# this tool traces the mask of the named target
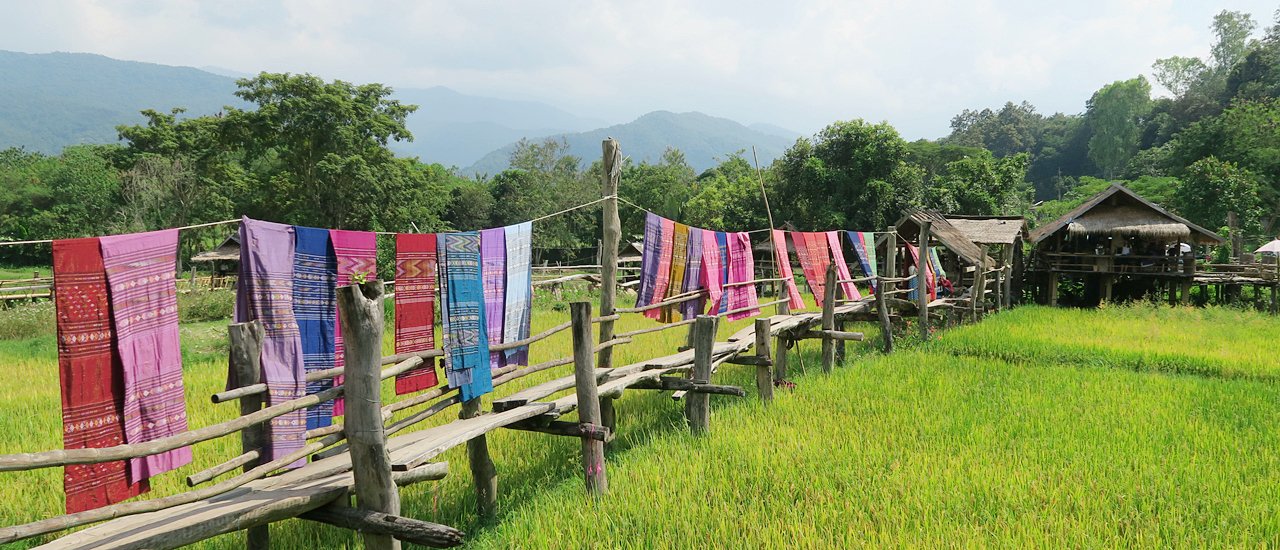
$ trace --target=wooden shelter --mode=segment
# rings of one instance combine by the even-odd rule
[[[1080,303],[1086,305],[1110,301],[1117,284],[1124,286],[1126,295],[1138,296],[1167,287],[1171,297],[1181,288],[1185,302],[1196,271],[1194,250],[1197,246],[1223,244],[1224,238],[1157,205],[1118,184],[1113,185],[1061,217],[1032,231],[1028,237],[1035,248],[1031,268],[1043,302],[1055,306],[1059,300],[1059,279],[1066,277],[1085,283]]]
[[[1022,282],[1025,268],[1023,246],[1029,236],[1027,220],[1024,216],[979,216],[947,215],[945,220],[972,242],[982,247],[998,249],[994,263],[997,268],[1008,268],[1007,272],[1011,297],[1022,296]]]
[[[240,245],[238,233],[231,233],[223,242],[213,249],[197,254],[190,259],[192,266],[191,280],[193,287],[196,282],[196,264],[209,264],[209,288],[218,288],[227,286],[234,280],[230,277],[237,274],[240,257]]]

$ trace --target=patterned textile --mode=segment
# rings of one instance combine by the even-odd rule
[[[505,302],[506,257],[505,228],[494,228],[480,231],[480,247],[485,309],[486,329],[489,347],[501,344],[504,333],[503,325],[505,316],[504,300]],[[489,352],[491,370],[501,368],[505,362],[505,355],[501,352]]]
[[[442,314],[445,324],[444,344],[447,376],[450,386],[460,388],[462,400],[469,400],[492,391],[491,372],[489,368],[489,350],[480,254],[481,238],[477,232],[439,234],[438,246],[441,257],[443,307]]]
[[[720,278],[719,284],[723,288],[729,281],[729,273],[730,267],[728,238],[727,233],[721,232],[717,232],[713,235],[716,241],[718,256],[719,254]],[[727,288],[722,294],[722,298],[717,302],[715,310],[717,314],[723,313],[728,310]]]
[[[848,264],[845,260],[843,252],[841,239],[838,231],[828,231],[826,235],[832,258],[836,266],[838,279],[843,280],[848,280],[852,278]],[[851,299],[855,300],[863,298],[853,282],[838,283],[845,299]]]
[[[263,380],[268,386],[267,407],[302,397],[306,388],[302,340],[294,312],[294,281],[295,239],[293,226],[244,218],[240,225],[240,267],[245,276],[240,279],[237,289],[237,311],[248,315],[237,317],[236,322],[260,321],[264,331],[260,355]],[[265,460],[275,460],[301,449],[305,442],[306,410],[299,410],[270,420],[266,429],[268,449]],[[234,370],[229,375],[229,385],[234,382]],[[293,466],[306,463],[303,459]]]
[[[785,279],[784,283],[789,301],[788,306],[793,310],[798,311],[805,307],[803,300],[794,279],[794,275],[786,243],[785,232],[781,230],[771,230],[771,240],[775,254],[775,260],[779,268],[779,276]]]
[[[755,274],[753,255],[749,234],[742,232],[728,234],[730,273],[730,282],[744,282],[753,280]],[[727,319],[731,321],[752,317],[759,314],[758,301],[755,284],[745,284],[728,288],[727,295],[728,311],[746,308],[754,308],[727,315]]]
[[[531,274],[532,261],[531,252],[532,222],[525,222],[506,227],[506,284],[505,307],[503,326],[503,342],[514,342],[530,337],[532,283]],[[505,360],[507,365],[528,365],[528,346],[505,350]]]
[[[661,302],[667,295],[667,291],[671,281],[671,266],[673,257],[675,224],[671,219],[660,218],[662,232],[662,236],[656,276],[653,297],[648,305]],[[662,308],[644,310],[643,315],[652,319],[662,320]]]
[[[936,298],[936,282],[932,267],[931,262],[926,262],[925,273],[926,291],[931,301]],[[904,243],[911,257],[913,265],[920,270],[920,261],[918,248],[910,243]],[[908,299],[913,300],[917,299],[916,291],[908,292]],[[909,288],[916,288],[915,276],[909,283]]]
[[[304,369],[306,373],[334,368],[334,339],[336,320],[336,304],[335,289],[337,265],[328,230],[294,225],[293,312],[299,329]],[[306,429],[314,429],[331,425],[332,421],[333,401],[327,401],[306,410]],[[333,378],[306,382],[305,391],[308,396],[329,389],[333,386]]]
[[[795,244],[798,257],[809,287],[814,296],[816,305],[821,308],[824,302],[826,269],[830,263],[829,248],[824,233],[800,232],[791,232]]]
[[[433,234],[396,234],[396,278],[394,304],[395,323],[394,350],[396,354],[427,351],[435,348],[434,328],[435,294],[437,267],[437,236]],[[412,393],[436,386],[438,381],[433,359],[427,359],[421,366],[396,376],[395,391],[397,395]]]
[[[936,247],[930,249],[931,264],[935,278],[946,278],[947,276],[946,271],[943,269],[938,252]]]
[[[665,297],[667,299],[673,298],[682,292],[688,255],[689,226],[677,223],[673,223],[674,228],[672,242],[672,256],[670,264],[670,272],[668,288]],[[660,308],[659,322],[670,323],[674,321],[674,315],[677,305],[671,305]]]
[[[107,284],[99,238],[57,240],[53,244],[53,261],[59,372],[60,376],[64,449],[111,447],[125,443],[123,416],[123,383],[119,357],[112,346],[113,334]],[[126,460],[93,464],[69,465],[64,468],[64,487],[67,514],[89,510],[116,503],[147,492],[150,486],[146,480],[130,483]]]
[[[723,282],[721,278],[723,271],[717,233],[709,230],[705,230],[701,232],[703,237],[702,260],[702,267],[700,277],[702,286],[708,289],[708,306],[711,311],[718,311],[723,298]]]
[[[864,274],[868,276],[877,276],[877,263],[874,233],[870,232],[863,232],[847,231],[847,235],[858,256]],[[870,285],[872,293],[876,292],[878,281],[872,280]]]
[[[703,256],[702,252],[704,243],[703,230],[690,227],[689,231],[688,240],[687,260],[681,292],[691,292],[702,288],[702,268]],[[701,297],[681,303],[679,308],[682,318],[686,320],[694,318],[703,310],[705,299]]]
[[[102,237],[100,242],[110,293],[113,322],[123,368],[125,436],[126,443],[141,443],[187,431],[178,322],[175,276],[178,236],[176,228],[146,233]],[[129,472],[130,480],[136,482],[188,464],[193,459],[190,446],[130,460]]]
[[[652,304],[658,275],[658,264],[661,253],[661,244],[663,239],[661,218],[652,212],[646,212],[645,223],[645,231],[642,249],[641,271],[638,285],[636,307],[642,307]]]
[[[336,282],[337,287],[352,285],[353,274],[365,274],[371,280],[376,274],[376,233],[360,231],[338,230],[329,230],[337,261],[338,268]],[[345,367],[345,354],[340,323],[335,323],[335,367]],[[340,397],[333,402],[333,416],[342,416],[344,412],[344,399]],[[343,384],[343,377],[336,377],[335,384]]]

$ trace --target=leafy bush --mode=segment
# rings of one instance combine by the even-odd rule
[[[198,290],[178,295],[178,308],[180,323],[190,323],[231,319],[234,311],[235,295],[234,291],[226,290]]]
[[[42,301],[37,303],[22,304],[4,310],[0,317],[0,340],[11,340],[26,339],[55,334],[55,309],[52,301]]]

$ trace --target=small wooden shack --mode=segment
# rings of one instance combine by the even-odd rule
[[[985,247],[972,241],[945,216],[936,211],[928,210],[919,210],[907,214],[895,224],[898,238],[914,244],[918,243],[921,223],[927,219],[930,223],[930,237],[931,247],[937,250],[942,267],[951,283],[958,293],[974,284],[977,267],[981,265],[991,270],[997,263],[987,254]],[[906,275],[910,260],[902,250],[894,265],[899,266],[899,272],[896,276]],[[881,254],[885,253],[885,240],[882,236],[877,239],[877,247]]]
[[[1195,276],[1195,253],[1198,246],[1224,244],[1224,238],[1157,205],[1118,184],[1113,185],[1066,214],[1032,231],[1029,237],[1034,249],[1030,270],[1041,302],[1053,305],[1059,304],[1061,280],[1069,280],[1078,283],[1079,295],[1070,296],[1074,305],[1089,306],[1111,301],[1119,288],[1123,297],[1138,297],[1155,292],[1167,291],[1172,302],[1180,290],[1185,301]]]
[[[1024,244],[1029,236],[1027,220],[1024,216],[981,216],[947,215],[946,220],[972,242],[987,249],[989,253],[995,252],[995,267],[1010,266],[1008,275],[1011,297],[1010,303],[1017,302],[1022,293],[1022,281],[1024,277]]]
[[[197,265],[206,263],[210,272],[209,283],[209,288],[218,288],[227,286],[233,282],[232,276],[237,275],[240,256],[240,243],[237,233],[232,233],[215,248],[197,254],[191,258],[192,266],[192,284],[195,284]]]

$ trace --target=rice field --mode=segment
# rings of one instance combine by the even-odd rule
[[[489,446],[499,473],[499,516],[492,525],[478,522],[464,450],[456,449],[442,457],[453,465],[449,478],[402,489],[403,514],[461,527],[473,548],[603,548],[936,546],[1280,546],[1280,402],[1268,357],[1280,320],[1227,309],[1112,308],[1095,312],[1028,307],[988,317],[982,324],[946,331],[928,345],[907,345],[888,357],[851,343],[848,364],[825,377],[817,366],[817,341],[803,342],[790,363],[796,390],[778,392],[774,406],[765,408],[755,400],[752,368],[726,365],[716,381],[748,388],[747,400],[714,396],[711,434],[694,439],[683,425],[682,408],[664,393],[632,391],[618,402],[619,432],[608,450],[609,493],[596,501],[584,495],[576,440],[516,431],[492,432]],[[0,386],[0,454],[57,448],[60,441],[56,355],[52,335],[0,342],[0,360],[22,376],[22,383]],[[232,418],[237,408],[207,401],[225,382],[225,321],[184,324],[184,359],[191,426],[202,426]],[[15,524],[61,513],[61,470],[0,474],[5,499],[0,500],[0,524]],[[281,548],[360,547],[359,536],[327,526],[292,520],[272,526],[273,541]],[[239,454],[239,439],[234,435],[195,446],[195,464],[154,480],[152,496],[185,490],[184,476]],[[673,351],[685,341],[683,328],[644,336],[617,351],[619,364]],[[534,331],[566,320],[568,307],[540,296],[535,306]],[[534,362],[568,354],[568,332],[533,347]],[[197,544],[199,548],[240,548],[238,534]],[[571,372],[568,366],[512,383],[523,387]],[[619,331],[653,325],[648,319],[627,315]],[[746,322],[721,324],[722,338]],[[450,410],[427,423],[448,422]],[[38,540],[9,546],[24,549]]]

